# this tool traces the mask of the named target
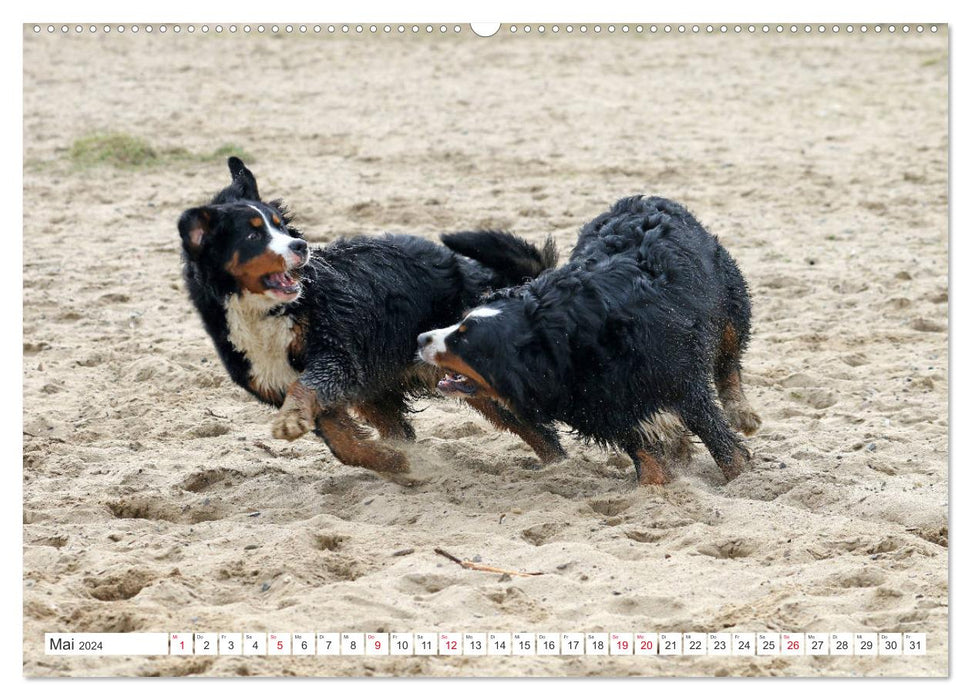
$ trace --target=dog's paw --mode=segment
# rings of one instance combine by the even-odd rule
[[[313,429],[313,422],[306,417],[301,410],[281,410],[274,419],[272,425],[272,434],[274,438],[292,441],[298,439]]]
[[[751,451],[745,445],[739,445],[732,456],[731,461],[719,464],[727,482],[734,480],[744,472],[748,470],[752,457]]]
[[[734,402],[725,406],[725,411],[726,417],[730,426],[748,436],[752,435],[760,428],[762,421],[758,414],[745,402]]]
[[[749,408],[739,412],[739,428],[745,435],[750,436],[757,432],[762,423],[761,417]]]

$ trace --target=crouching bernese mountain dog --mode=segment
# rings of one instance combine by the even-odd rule
[[[517,288],[496,292],[456,324],[418,336],[421,359],[448,372],[438,385],[440,392],[477,400],[488,397],[524,423],[549,436],[556,420],[568,424],[583,438],[625,450],[633,460],[640,484],[665,484],[672,459],[691,453],[686,429],[700,437],[729,481],[742,471],[751,457],[733,428],[751,435],[761,423],[743,394],[740,359],[749,339],[751,308],[745,280],[729,253],[684,207],[663,198],[636,196],[624,199],[583,227],[569,263]]]
[[[408,462],[402,452],[372,439],[351,412],[376,429],[383,439],[414,440],[414,432],[405,415],[411,397],[433,392],[442,372],[416,361],[416,337],[420,332],[452,323],[487,290],[520,284],[555,264],[557,255],[550,239],[542,251],[512,234],[492,231],[464,232],[443,236],[444,241],[463,254],[421,238],[403,235],[341,239],[324,247],[309,248],[281,201],[262,202],[254,175],[234,156],[228,162],[233,181],[206,205],[186,210],[177,223],[183,246],[183,273],[188,292],[232,380],[262,401],[281,408],[271,427],[275,437],[293,440],[312,430],[324,439],[335,456],[344,463],[384,472],[407,472]],[[520,426],[489,401],[471,402],[494,423],[532,440],[532,430]],[[556,443],[547,448],[563,452]]]

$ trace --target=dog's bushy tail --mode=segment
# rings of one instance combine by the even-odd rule
[[[440,236],[444,245],[459,254],[474,260],[489,269],[492,273],[491,286],[495,289],[519,285],[538,276],[544,271],[557,265],[558,253],[552,238],[548,236],[541,249],[521,238],[507,232],[488,230],[450,233]]]

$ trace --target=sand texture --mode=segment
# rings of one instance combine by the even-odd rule
[[[948,137],[946,32],[904,35],[550,36],[305,36],[45,35],[24,39],[24,672],[28,675],[946,675],[948,647]],[[625,194],[657,193],[682,202],[731,250],[751,284],[754,336],[744,364],[748,395],[765,423],[747,443],[754,453],[752,469],[728,485],[703,449],[666,489],[636,488],[629,459],[564,437],[569,460],[539,469],[528,447],[452,401],[422,400],[410,454],[417,483],[409,487],[336,462],[320,440],[274,441],[268,433],[272,412],[231,383],[182,288],[176,219],[228,182],[225,153],[242,148],[265,196],[286,198],[312,242],[392,231],[426,236],[479,226],[507,228],[539,243],[551,232],[566,257],[581,225]],[[926,631],[930,653],[923,657],[606,658],[93,658],[44,656],[41,636],[48,631],[261,631]],[[142,165],[80,164],[77,140],[108,132],[142,139],[156,150]],[[433,552],[436,547],[488,565],[545,574],[523,579],[467,570]]]

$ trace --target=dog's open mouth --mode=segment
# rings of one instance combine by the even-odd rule
[[[298,294],[300,290],[300,283],[287,271],[283,271],[266,275],[262,277],[262,282],[266,289],[272,292],[278,296],[289,297]]]
[[[438,390],[446,394],[461,393],[467,395],[474,395],[478,388],[474,382],[463,374],[447,372],[444,378],[437,383]]]

